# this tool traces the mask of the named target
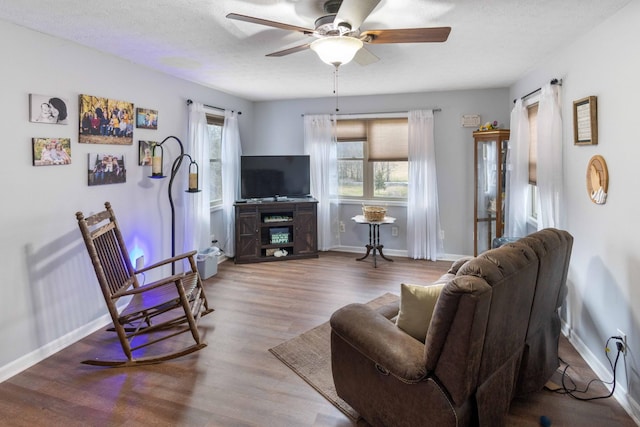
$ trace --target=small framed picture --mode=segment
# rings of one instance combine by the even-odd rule
[[[67,125],[68,121],[68,108],[69,102],[65,98],[53,95],[47,95],[29,94],[30,122],[38,123],[57,124]]]
[[[103,152],[88,153],[88,185],[91,186],[120,183],[126,183],[126,178],[125,159],[123,154],[119,154]]]
[[[152,166],[152,154],[153,148],[158,142],[152,141],[147,141],[139,140],[139,166]]]
[[[136,108],[136,128],[152,129],[157,130],[158,111],[156,110],[140,108]]]
[[[597,96],[590,96],[574,101],[573,105],[574,145],[598,145],[597,109]]]
[[[71,149],[70,138],[32,138],[33,166],[64,165],[71,164]]]

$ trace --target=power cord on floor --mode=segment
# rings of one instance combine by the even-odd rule
[[[570,365],[565,363],[561,358],[559,358],[560,362],[565,364],[561,377],[562,388],[552,389],[545,387],[548,390],[561,394],[566,394],[577,400],[586,401],[601,399],[605,399],[611,397],[614,393],[616,385],[616,369],[620,354],[624,352],[624,342],[621,336],[612,336],[607,341],[605,347],[605,354],[613,372],[613,380],[609,382],[604,381],[597,378],[589,381],[584,389],[585,390],[579,390],[573,379],[566,373]],[[589,397],[584,397],[576,395],[576,393],[586,394],[593,382],[598,382],[607,385],[612,385],[612,388],[609,394],[601,396]],[[609,347],[611,340],[615,340],[617,352],[614,362],[611,361],[609,354],[611,351]],[[571,381],[571,388],[568,388],[565,382],[565,378]]]

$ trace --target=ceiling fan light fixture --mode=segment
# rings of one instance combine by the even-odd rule
[[[323,62],[336,67],[346,64],[352,60],[359,49],[363,48],[363,42],[357,38],[349,36],[330,36],[318,39],[311,43],[310,47],[319,57]]]

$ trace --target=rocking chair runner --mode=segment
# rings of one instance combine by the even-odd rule
[[[103,366],[131,366],[157,363],[185,355],[204,348],[207,344],[201,340],[197,325],[199,318],[213,311],[208,305],[194,258],[196,251],[181,254],[138,270],[134,269],[113,211],[109,202],[105,202],[106,210],[85,218],[81,212],[76,213],[77,220],[110,314],[113,321],[113,327],[119,338],[126,360],[86,360],[81,363]],[[196,344],[157,355],[134,356],[135,351],[186,332],[190,332]],[[189,261],[190,271],[172,275],[152,283],[141,285],[136,275],[185,259]],[[116,304],[121,297],[132,297],[126,307],[119,312]],[[134,338],[141,342],[134,345]]]

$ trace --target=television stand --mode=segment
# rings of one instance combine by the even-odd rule
[[[235,203],[235,263],[248,263],[278,261],[306,258],[318,257],[317,242],[317,200],[311,199],[288,199],[274,202],[248,200],[241,203]]]

